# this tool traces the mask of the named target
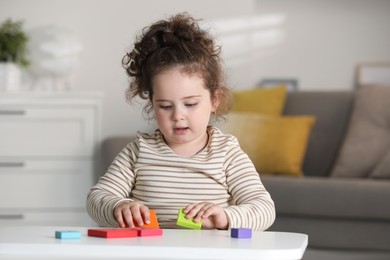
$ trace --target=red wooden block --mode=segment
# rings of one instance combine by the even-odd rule
[[[147,228],[149,229],[139,229],[138,232],[138,236],[144,237],[147,236],[162,236],[163,230],[161,229],[153,229]]]
[[[111,228],[113,229],[89,229],[88,232],[88,236],[100,237],[107,238],[118,238],[137,237],[138,235],[138,231],[133,229],[123,229],[119,228],[117,229]]]

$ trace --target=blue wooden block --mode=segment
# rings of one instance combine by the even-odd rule
[[[78,231],[55,231],[55,237],[58,239],[80,239],[81,237],[81,233]]]
[[[247,228],[232,228],[231,231],[231,237],[236,238],[251,238],[252,236],[252,230]]]

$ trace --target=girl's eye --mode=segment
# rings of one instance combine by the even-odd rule
[[[197,105],[199,103],[189,103],[185,105],[188,107],[193,107]]]
[[[170,109],[173,107],[170,105],[160,105],[160,108],[166,110]]]

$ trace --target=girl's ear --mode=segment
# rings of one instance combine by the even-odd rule
[[[212,111],[214,114],[217,110],[220,104],[222,95],[222,92],[219,88],[217,91],[216,89],[214,96],[212,98]]]

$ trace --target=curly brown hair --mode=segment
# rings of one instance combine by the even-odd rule
[[[183,73],[194,74],[198,74],[203,78],[206,88],[210,91],[211,99],[219,98],[221,102],[215,114],[217,118],[228,113],[232,105],[232,96],[230,90],[224,86],[224,76],[222,69],[220,55],[220,47],[216,45],[212,36],[206,31],[200,28],[196,20],[186,13],[180,13],[166,20],[162,20],[154,23],[150,26],[143,29],[142,34],[137,37],[132,51],[124,56],[122,60],[122,64],[130,78],[130,84],[126,91],[126,96],[128,103],[137,96],[149,101],[144,109],[149,115],[152,111],[152,103],[153,91],[152,82],[154,77],[161,72],[174,67],[180,67]]]

